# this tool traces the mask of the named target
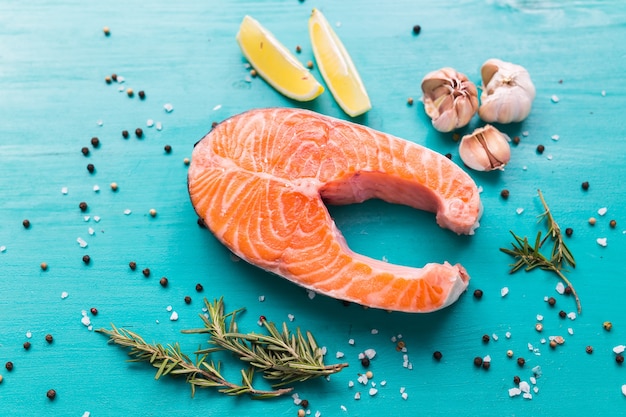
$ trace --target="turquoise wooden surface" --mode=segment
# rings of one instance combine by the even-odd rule
[[[125,363],[127,354],[81,324],[82,311],[96,306],[100,314],[90,317],[94,327],[125,326],[158,343],[180,342],[190,352],[205,340],[179,331],[198,326],[203,299],[224,296],[229,308],[247,307],[241,326],[254,331],[259,314],[279,323],[294,315],[293,325],[311,330],[328,350],[328,363],[341,351],[351,367],[328,379],[298,385],[295,392],[310,402],[311,415],[451,415],[526,416],[626,415],[626,399],[619,390],[626,381],[626,369],[616,363],[612,347],[626,343],[623,297],[626,287],[622,265],[626,235],[624,68],[626,52],[626,6],[618,0],[598,2],[475,0],[438,2],[312,1],[135,2],[29,1],[0,2],[0,364],[0,415],[44,416],[199,415],[297,415],[290,396],[261,403],[202,390],[192,399],[183,380],[154,380],[150,366]],[[504,172],[471,174],[483,189],[484,216],[475,237],[459,237],[436,226],[432,215],[375,201],[330,210],[353,249],[369,256],[415,267],[430,261],[462,262],[472,277],[469,292],[450,308],[430,315],[393,314],[351,306],[320,296],[310,300],[303,289],[237,261],[205,230],[199,228],[187,195],[185,158],[214,122],[254,107],[299,105],[280,96],[260,79],[250,79],[234,37],[243,15],[252,14],[289,47],[302,46],[301,61],[313,59],[306,29],[311,8],[321,8],[352,55],[373,102],[373,110],[355,121],[459,157],[452,135],[435,133],[419,102],[421,78],[431,70],[450,65],[478,82],[480,64],[492,56],[524,65],[537,85],[537,97],[529,119],[503,129],[522,138]],[[510,259],[497,250],[511,241],[509,230],[534,237],[541,207],[535,194],[540,187],[561,226],[575,229],[568,243],[579,264],[568,275],[580,294],[584,313],[574,320],[558,318],[558,311],[575,311],[573,299],[555,293],[556,277],[542,272],[507,274]],[[356,379],[364,370],[356,357],[368,347],[378,352],[370,367],[379,392],[373,397]],[[532,401],[507,395],[516,374],[528,382],[536,365],[542,369]],[[328,92],[304,107],[345,119]],[[403,355],[390,338],[402,334],[413,370],[403,368]],[[540,339],[562,334],[567,343],[552,350]],[[492,356],[489,371],[473,367],[474,356]],[[120,86],[146,91],[145,101],[118,91]],[[508,349],[527,360],[523,369],[505,355]],[[126,82],[107,86],[103,78],[115,72]],[[229,376],[238,372],[238,363],[226,362]],[[482,334],[497,334],[498,340],[483,344]],[[534,330],[538,315],[543,315],[544,332]],[[486,294],[479,302],[470,295],[478,287]],[[168,305],[179,314],[179,321],[169,321]],[[138,126],[146,133],[141,141],[131,135]],[[148,119],[162,123],[162,130],[145,126]],[[558,298],[553,309],[543,300],[547,295]],[[444,354],[439,364],[431,358],[436,349]],[[45,397],[50,388],[58,392],[54,402]],[[97,150],[89,144],[94,135],[102,142]],[[504,187],[511,192],[507,201],[498,196]],[[613,322],[612,332],[603,331],[603,321]],[[410,31],[416,23],[423,27],[418,37]],[[140,269],[151,268],[151,278],[143,278]],[[163,275],[171,282],[165,289],[158,282]],[[129,271],[128,261],[137,261],[138,271]],[[547,148],[542,156],[534,150],[539,143]],[[3,367],[8,360],[16,365],[11,373]],[[78,207],[82,200],[90,206],[85,214]],[[586,220],[593,215],[599,220],[593,228]],[[609,244],[602,248],[595,239],[605,237]],[[43,339],[48,332],[55,337],[51,345]],[[84,249],[76,242],[79,236],[89,244]],[[80,153],[83,145],[91,150],[88,158]],[[129,140],[121,137],[124,128],[132,132]],[[112,28],[110,37],[103,36],[104,25]],[[81,261],[86,253],[92,258],[88,266]],[[164,112],[166,102],[174,106],[172,113]],[[114,181],[120,186],[116,193],[108,187]],[[588,191],[581,190],[583,180],[591,183]],[[463,133],[481,124],[477,118]],[[202,283],[205,291],[196,293],[195,284]],[[511,291],[501,298],[503,286]]]

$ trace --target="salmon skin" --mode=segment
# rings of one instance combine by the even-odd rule
[[[422,146],[364,126],[299,109],[271,108],[252,110],[232,117],[220,123],[195,145],[188,172],[188,189],[194,209],[217,239],[243,260],[321,294],[374,308],[407,312],[430,312],[449,306],[466,290],[470,277],[461,265],[430,263],[421,268],[396,265],[370,258],[351,251],[324,204],[352,204],[374,198],[436,213],[436,223],[459,234],[474,234],[482,211],[478,189],[469,175],[448,158]]]

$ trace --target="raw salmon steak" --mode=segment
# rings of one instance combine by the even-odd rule
[[[396,265],[370,258],[351,251],[324,204],[352,204],[374,198],[436,213],[436,223],[459,234],[473,234],[481,213],[479,192],[472,178],[448,158],[422,146],[364,126],[299,109],[273,108],[251,110],[223,121],[195,145],[188,173],[188,187],[194,209],[214,235],[237,256],[250,263],[318,293],[375,308],[408,312],[431,312],[453,304],[466,289],[470,278],[461,265],[430,263],[421,268]]]

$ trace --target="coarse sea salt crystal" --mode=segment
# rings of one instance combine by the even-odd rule
[[[343,352],[339,351],[337,351],[335,356],[336,356],[337,359],[343,358],[346,355]]]
[[[378,330],[376,329],[372,329],[371,332],[372,335],[374,335],[378,334]]]
[[[363,352],[367,358],[371,360],[372,359],[376,356],[376,350],[369,348],[371,349],[367,349]]]
[[[163,105],[165,112],[169,113],[173,111],[173,105],[171,103],[167,103]]]
[[[288,314],[288,317],[289,321],[293,322],[295,318],[296,317],[292,314]]]
[[[342,411],[347,411],[347,408],[343,405],[341,405],[340,408]]]
[[[93,216],[93,220],[96,222],[99,222],[101,220],[100,216]]]
[[[151,127],[153,127],[155,122],[154,121],[153,119],[148,119],[146,122],[146,126],[150,128]]]
[[[63,195],[67,195],[68,193],[68,187],[63,187],[61,188],[61,192]]]
[[[516,213],[519,215],[523,213],[524,210],[525,209],[520,207],[516,209]]]
[[[126,215],[130,215],[132,211],[129,209],[125,209],[123,213]]]
[[[521,396],[525,399],[531,400],[533,398],[531,393],[529,392],[527,393],[525,393]]]
[[[258,297],[258,301],[260,302],[264,302],[265,301],[265,297],[266,296],[262,295]]]
[[[161,131],[163,127],[161,122],[156,122],[156,129],[157,131]]]
[[[498,339],[498,335],[494,333],[492,335],[492,339],[495,341],[499,340]]]
[[[214,105],[213,111],[216,111],[222,108],[222,106],[223,105],[219,104],[215,106]]]
[[[618,345],[613,348],[613,352],[616,354],[620,354],[624,352],[626,348],[626,346],[624,345]]]
[[[179,317],[177,312],[175,311],[173,311],[170,316],[170,320],[173,321],[177,321]]]
[[[353,340],[352,338],[348,340],[348,344],[353,345],[355,344],[354,338]]]
[[[89,229],[88,227],[88,234],[90,235],[94,235],[95,233],[94,229],[90,227]]]
[[[571,335],[575,334],[574,333],[573,327],[572,329],[571,327],[567,329],[568,333]]]
[[[601,238],[597,238],[596,240],[597,244],[603,247],[606,247],[607,245],[607,238],[605,237]]]
[[[519,386],[519,388],[522,392],[526,393],[530,392],[530,386],[528,382],[524,381],[520,381]]]
[[[510,397],[514,397],[519,395],[521,394],[521,390],[519,388],[515,387],[514,388],[510,388],[508,391],[508,393]]]
[[[77,241],[81,248],[85,248],[89,245],[88,244],[85,240],[78,236]]]
[[[0,246],[0,252],[2,252],[2,253],[6,251],[6,249],[7,249],[5,245],[1,245],[3,246]]]
[[[563,283],[562,282],[558,282],[556,285],[555,290],[556,288],[557,293],[562,294],[560,295],[564,294],[565,288]]]
[[[536,378],[533,376],[532,375],[529,379],[530,383],[534,385],[536,384]]]
[[[608,209],[607,207],[603,207],[597,210],[598,215],[603,216],[607,213]]]
[[[560,99],[559,98],[557,95],[552,95],[551,97],[551,101],[554,103],[558,103]]]
[[[25,335],[27,338],[31,338],[32,337],[32,333],[29,329],[29,331],[27,331]]]
[[[355,401],[356,400],[360,400],[361,396],[360,392],[356,392],[354,396]]]
[[[348,387],[351,388],[354,386],[354,382],[350,380],[348,383]]]
[[[505,333],[505,337],[508,339],[512,338],[511,337],[511,332],[508,331]]]
[[[537,314],[536,318],[538,321],[542,321],[544,318],[544,316],[540,314]]]
[[[64,290],[61,294],[61,298],[64,299],[68,297],[70,295],[65,291]]]
[[[90,417],[91,413],[90,415],[90,412],[87,411],[83,413],[82,417]]]
[[[408,393],[404,392],[400,394],[402,395],[400,396],[404,399],[402,400],[407,400],[408,398]]]
[[[93,191],[95,192],[99,192],[100,191],[100,187],[98,185],[94,185],[93,187]]]
[[[166,308],[166,311],[171,312],[173,309],[174,308],[170,305],[169,304]]]
[[[554,135],[552,135],[551,138],[552,140],[557,141],[560,139],[560,136],[556,134]]]
[[[575,312],[571,312],[567,314],[567,317],[571,320],[575,320],[577,316]]]
[[[307,295],[310,300],[314,299],[316,295],[316,293],[315,292],[311,290],[307,290]]]
[[[89,221],[91,217],[89,216],[84,216],[83,219],[86,223],[87,222]]]
[[[362,383],[360,384],[366,385],[368,383],[368,379],[366,375],[365,374],[361,374],[357,379],[357,382]]]
[[[621,390],[623,395],[626,396],[626,384],[624,384],[623,386],[622,384]]]
[[[321,416],[321,412],[320,411],[316,411],[315,413],[315,417],[319,417]]]
[[[376,395],[378,392],[379,391],[375,388],[370,388],[369,391],[369,395],[372,396]]]
[[[81,323],[85,326],[90,326],[91,322],[89,317],[85,315],[83,315],[81,319]]]
[[[509,292],[509,288],[507,287],[503,287],[501,290],[501,297],[505,297]]]

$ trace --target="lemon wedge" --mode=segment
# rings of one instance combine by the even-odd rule
[[[324,91],[323,87],[286,47],[279,42],[275,37],[256,20],[246,14],[241,24],[236,39],[245,57],[260,76],[275,89],[285,96],[298,101],[309,101],[314,99]]]
[[[328,88],[339,105],[345,113],[352,117],[360,115],[371,109],[371,103],[365,88],[351,58],[340,40],[322,13],[318,9],[314,9],[309,19],[309,31],[313,52],[320,72]]]

